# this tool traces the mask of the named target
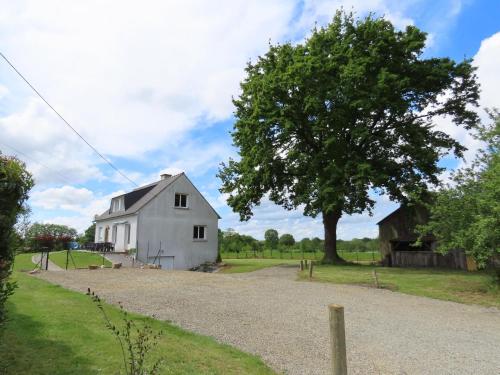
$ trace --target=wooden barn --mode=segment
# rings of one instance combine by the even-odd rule
[[[424,237],[421,246],[414,246],[418,237],[415,231],[416,225],[425,224],[429,218],[429,214],[427,209],[420,205],[401,205],[400,207],[377,223],[379,227],[380,250],[381,252],[383,263],[388,266],[401,267],[436,267],[468,270],[466,256],[464,251],[456,250],[452,251],[445,255],[434,252],[436,245],[436,241],[435,237],[431,235]]]

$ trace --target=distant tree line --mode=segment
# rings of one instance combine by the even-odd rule
[[[297,241],[292,234],[288,233],[279,234],[277,230],[273,229],[266,230],[264,234],[264,240],[259,240],[249,235],[237,233],[234,229],[230,228],[224,231],[219,229],[219,248],[222,253],[229,252],[258,252],[266,250],[271,252],[275,251],[280,252],[298,251],[305,252],[322,252],[324,248],[324,240],[317,237],[310,238],[306,237]],[[353,252],[356,251],[378,251],[378,239],[365,238],[360,239],[344,240],[337,240],[337,244],[339,251]]]
[[[64,250],[77,244],[82,245],[88,242],[94,242],[95,234],[95,222],[85,230],[83,234],[78,234],[76,229],[65,225],[46,223],[31,223],[29,218],[31,211],[28,207],[20,216],[16,225],[15,230],[12,235],[12,244],[13,248],[16,253],[30,252],[34,252],[47,249],[51,251]]]

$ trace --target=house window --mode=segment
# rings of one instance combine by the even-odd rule
[[[130,224],[126,224],[126,236],[127,244],[130,244],[130,231],[131,227]]]
[[[124,201],[123,197],[119,198],[116,198],[112,200],[112,203],[111,212],[121,211],[124,210]]]
[[[104,228],[100,227],[98,228],[98,232],[97,241],[103,240],[102,239],[102,229]]]
[[[117,235],[117,227],[115,224],[112,228],[112,243],[116,243]]]
[[[174,207],[179,208],[187,208],[188,206],[188,198],[187,194],[177,193],[175,193]]]
[[[197,240],[201,240],[206,239],[206,227],[204,226],[195,225],[193,231],[193,239]]]

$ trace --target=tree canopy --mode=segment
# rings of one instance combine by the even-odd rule
[[[30,244],[33,249],[37,249],[42,247],[46,247],[50,250],[57,248],[62,248],[70,242],[76,239],[77,235],[76,229],[64,225],[35,223],[28,229],[28,237]]]
[[[92,223],[85,231],[83,237],[82,235],[81,240],[83,243],[88,242],[94,242],[95,240],[96,223]]]
[[[27,208],[23,205],[28,198],[28,194],[34,183],[31,175],[26,169],[25,164],[14,157],[5,156],[0,153],[0,328],[6,318],[4,307],[6,301],[8,297],[14,290],[15,284],[8,281],[14,256],[14,249],[12,240],[15,232],[14,227],[19,216]]]
[[[295,244],[295,240],[292,234],[284,233],[286,234],[281,235],[279,239],[279,244],[286,247],[290,247],[294,245]]]
[[[270,249],[275,249],[278,247],[279,239],[278,231],[274,229],[270,229],[266,230],[264,235],[266,247]]]
[[[474,69],[468,59],[458,63],[448,58],[424,58],[422,54],[425,47],[426,34],[413,25],[397,31],[389,20],[370,16],[358,20],[351,14],[338,12],[328,26],[314,29],[311,36],[299,44],[286,43],[269,46],[269,51],[246,67],[246,77],[241,84],[241,94],[233,100],[236,119],[232,136],[235,146],[239,149],[240,159],[223,163],[218,174],[222,181],[221,193],[229,193],[228,203],[243,221],[251,218],[253,206],[259,205],[264,196],[287,209],[303,207],[305,216],[322,215],[325,232],[325,262],[341,262],[336,250],[336,230],[338,221],[343,214],[354,214],[373,209],[375,203],[370,191],[388,195],[391,200],[403,201],[425,189],[430,184],[439,184],[438,174],[443,170],[437,164],[443,155],[450,152],[461,158],[465,147],[435,126],[437,117],[447,116],[457,125],[470,129],[476,126],[477,114],[469,108],[477,104],[478,90]]]
[[[438,251],[445,252],[454,249],[461,248],[474,258],[480,267],[484,267],[493,256],[500,253],[500,156],[500,116],[498,111],[491,112],[493,123],[479,128],[478,138],[484,142],[486,146],[479,154],[473,165],[458,171],[452,178],[452,183],[437,193],[433,202],[429,204],[430,220],[427,224],[418,228],[421,234],[432,233],[438,238]],[[500,283],[500,271],[497,279]]]

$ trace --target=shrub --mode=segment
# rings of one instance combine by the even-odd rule
[[[0,154],[0,329],[6,320],[5,303],[7,299],[13,292],[15,287],[14,283],[8,281],[11,271],[12,264],[14,256],[14,227],[17,221],[19,215],[23,212],[24,204],[28,197],[28,193],[33,185],[32,175],[26,169],[24,163],[13,157],[4,156]]]
[[[161,358],[148,365],[150,350],[157,346],[159,338],[162,336],[162,332],[154,333],[151,327],[146,322],[141,328],[131,319],[121,304],[119,305],[123,324],[120,328],[112,322],[105,310],[100,298],[88,288],[88,294],[103,316],[106,328],[114,335],[121,348],[126,375],[153,375],[158,374],[161,366],[165,360]]]

